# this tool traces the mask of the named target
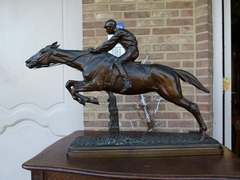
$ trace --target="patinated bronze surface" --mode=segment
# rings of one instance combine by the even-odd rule
[[[138,62],[130,62],[124,65],[124,67],[132,83],[132,87],[127,89],[124,93],[120,93],[124,86],[124,82],[118,70],[114,65],[114,63],[117,57],[105,52],[97,53],[92,53],[88,51],[74,50],[68,50],[58,49],[59,45],[56,42],[51,45],[49,45],[42,49],[28,60],[26,62],[27,67],[32,68],[37,68],[48,67],[54,64],[65,64],[81,71],[84,79],[83,81],[70,80],[66,83],[66,87],[74,99],[81,104],[85,105],[86,102],[96,104],[100,104],[96,98],[92,99],[81,94],[79,92],[96,91],[102,91],[102,90],[115,93],[129,95],[141,94],[149,92],[156,92],[166,100],[186,109],[195,117],[200,127],[200,131],[202,135],[202,139],[205,139],[207,127],[196,104],[184,98],[182,94],[180,79],[193,85],[197,88],[209,94],[209,90],[204,87],[197,79],[195,76],[183,70],[173,68],[159,64],[141,64]]]
[[[109,116],[110,121],[109,122],[108,124],[109,128],[109,134],[118,134],[119,132],[119,123],[118,110],[116,98],[112,92],[108,91],[109,99],[108,98],[109,105],[108,107],[110,115]]]
[[[100,136],[79,136],[72,142],[68,148],[67,153],[68,157],[89,158],[96,158],[129,157],[148,157],[171,156],[181,156],[204,155],[218,155],[223,153],[222,147],[220,143],[211,137],[207,137],[205,141],[199,141],[202,137],[198,132],[180,133],[174,133],[140,132],[136,133],[132,132],[123,132],[125,133],[111,134],[107,134]]]
[[[107,134],[100,137],[98,136],[89,136],[79,137],[74,140],[71,145],[75,147],[92,147],[109,146],[107,145],[114,146],[146,146],[151,145],[149,146],[162,145],[177,145],[198,144],[212,144],[217,143],[219,142],[214,139],[210,138],[208,138],[204,141],[200,142],[201,136],[200,137],[198,132],[192,131],[193,132],[185,133],[170,133],[144,132],[140,133],[140,132],[133,134],[135,133],[128,132],[116,134]],[[178,141],[175,140],[178,139]]]

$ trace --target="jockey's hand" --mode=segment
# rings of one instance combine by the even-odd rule
[[[89,48],[88,51],[93,53],[97,53],[97,50],[93,48]]]

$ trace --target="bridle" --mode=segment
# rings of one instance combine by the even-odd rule
[[[50,56],[53,52],[53,50],[49,53],[48,54],[46,58],[43,59],[48,59],[47,60],[46,65],[41,65],[41,67],[51,67],[49,62],[48,61],[50,60],[48,60]],[[41,61],[41,59],[44,54],[41,54],[37,61],[35,65],[36,66],[42,61],[44,60],[42,59]],[[42,53],[46,53],[47,51],[46,52],[42,52]],[[40,52],[41,52],[41,51],[40,50]]]

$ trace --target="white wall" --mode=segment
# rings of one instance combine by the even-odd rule
[[[57,41],[61,44],[60,48],[67,49],[82,49],[82,2],[78,0],[73,0],[69,1],[65,0],[20,0],[0,0],[0,40],[1,44],[0,53],[0,133],[0,180],[23,180],[30,179],[30,172],[26,170],[22,169],[21,165],[26,161],[60,138],[73,132],[73,131],[83,129],[83,107],[75,101],[72,98],[65,88],[65,83],[70,79],[82,79],[80,72],[65,66],[33,70],[28,69],[25,64],[25,60],[47,45]]]

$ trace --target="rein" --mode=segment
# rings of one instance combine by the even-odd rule
[[[76,61],[77,58],[78,60],[78,58],[86,55],[90,53],[91,52],[87,52],[84,54],[82,54],[76,57],[72,60],[69,61],[65,60],[61,62],[54,64],[49,64],[49,67],[51,67],[64,64],[67,65],[69,63]],[[93,55],[93,53],[87,61],[86,61],[85,66],[83,66],[82,70],[84,68],[89,61]],[[53,55],[53,50],[49,55],[49,57],[52,53]]]

